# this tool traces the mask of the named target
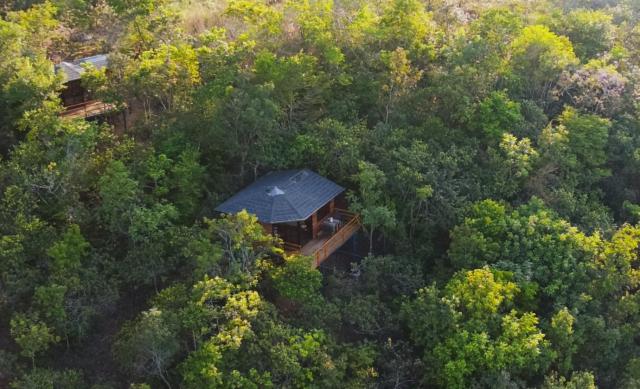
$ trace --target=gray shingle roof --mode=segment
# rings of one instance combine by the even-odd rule
[[[262,177],[218,206],[215,211],[226,213],[236,213],[245,209],[249,212],[255,214],[261,222],[270,224],[305,220],[339,194],[344,191],[344,188],[325,178],[307,169],[272,172]]]
[[[100,69],[108,66],[108,56],[105,54],[103,54],[82,58],[72,62],[62,62],[54,66],[56,73],[62,71],[64,75],[64,82],[79,80],[81,76],[84,71],[83,64],[87,63],[91,63],[96,69]]]

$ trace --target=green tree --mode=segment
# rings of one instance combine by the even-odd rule
[[[87,386],[84,380],[81,372],[77,370],[56,370],[39,368],[35,368],[26,373],[18,379],[11,382],[10,387],[14,389],[54,389],[59,388],[80,389]]]
[[[451,304],[456,311],[463,312],[463,318],[467,321],[466,325],[472,328],[477,324],[480,328],[497,313],[499,308],[509,304],[513,299],[519,290],[516,284],[512,282],[503,280],[499,278],[496,281],[496,275],[500,277],[502,274],[495,274],[489,271],[485,268],[461,272],[456,275],[447,283],[445,291],[446,295],[451,299]]]
[[[333,119],[325,119],[311,125],[297,135],[292,144],[292,166],[309,166],[319,173],[329,178],[343,179],[356,173],[358,169],[358,163],[363,156],[368,130],[362,122],[351,126]]]
[[[285,261],[283,265],[274,267],[271,272],[271,276],[276,290],[282,296],[293,301],[304,303],[323,298],[319,293],[322,282],[322,276],[320,272],[312,267],[312,259],[301,255],[285,256]]]
[[[434,287],[420,289],[415,300],[405,303],[403,308],[411,336],[422,351],[424,362],[434,367],[433,371],[426,371],[423,379],[427,382],[433,380],[446,387],[463,388],[474,382],[485,382],[493,380],[502,372],[517,374],[526,370],[530,374],[545,369],[547,362],[546,351],[549,345],[538,326],[538,317],[532,312],[521,313],[513,308],[514,299],[519,292],[517,285],[508,279],[510,274],[491,271],[486,268],[457,272],[441,292]]]
[[[123,278],[147,283],[152,282],[156,290],[161,277],[176,265],[177,259],[171,254],[175,251],[171,249],[170,242],[177,240],[178,231],[174,224],[178,216],[175,207],[169,204],[154,203],[151,207],[139,207],[133,208],[130,214],[130,224],[128,232],[131,247],[127,254],[127,260],[129,267],[122,269],[125,273]]]
[[[510,48],[510,55],[507,63],[509,72],[506,76],[512,80],[515,91],[525,98],[532,99],[544,106],[549,104],[549,95],[563,70],[578,63],[571,44],[568,38],[556,35],[545,26],[533,25],[524,28],[521,32],[513,41]]]
[[[575,49],[576,54],[581,60],[586,61],[606,52],[613,46],[615,30],[612,21],[614,17],[610,14],[601,10],[576,9],[563,16],[557,28],[554,28],[558,34],[568,37]]]
[[[205,167],[200,164],[200,153],[194,149],[189,149],[180,153],[177,161],[171,168],[168,175],[169,196],[179,213],[181,220],[191,220],[200,209],[202,199],[205,189],[205,183],[206,171]]]
[[[383,5],[383,9],[379,21],[376,36],[383,42],[386,49],[391,50],[399,47],[403,47],[410,51],[418,58],[427,59],[432,58],[435,52],[436,43],[439,32],[436,25],[433,21],[430,13],[427,12],[424,5],[420,2],[415,0],[390,0]]]
[[[370,384],[375,373],[371,367],[373,352],[369,347],[337,347],[326,333],[320,330],[305,330],[290,326],[278,320],[272,307],[265,306],[251,323],[251,332],[247,332],[241,342],[232,347],[222,345],[193,353],[184,365],[200,370],[188,370],[184,372],[188,387],[197,387],[205,384],[222,386],[261,387],[301,387],[310,386],[331,387],[341,386],[354,387],[364,387]],[[201,378],[208,374],[206,381],[190,381],[196,371]]]
[[[158,377],[168,388],[172,388],[167,370],[179,349],[179,344],[175,330],[164,320],[162,312],[153,308],[142,313],[138,319],[121,330],[114,345],[114,352],[123,367],[142,377]]]
[[[115,159],[109,163],[104,174],[100,178],[98,182],[98,190],[102,200],[100,206],[99,213],[111,231],[125,233],[128,227],[126,222],[129,217],[131,211],[137,202],[139,191],[138,182],[132,178],[130,173],[124,163]]]
[[[125,81],[134,92],[135,96],[142,102],[147,116],[159,109],[167,112],[171,112],[185,108],[190,105],[190,101],[192,90],[200,81],[197,53],[190,45],[162,45],[157,48],[143,52],[139,59],[130,62],[126,72]]]
[[[234,166],[238,168],[238,177],[243,180],[248,170],[253,172],[253,178],[257,178],[257,171],[266,162],[265,157],[270,154],[268,146],[273,145],[271,135],[276,136],[277,121],[281,114],[279,107],[272,98],[273,84],[268,83],[254,87],[236,88],[229,88],[224,99],[220,105],[222,111],[219,117],[225,136],[224,135],[226,149],[232,161],[236,161]]]
[[[548,376],[542,386],[543,389],[576,389],[580,388],[589,389],[595,389],[597,388],[593,374],[589,372],[573,372],[569,380],[556,374]]]
[[[384,192],[386,178],[384,174],[376,165],[363,161],[359,162],[359,173],[354,177],[360,187],[358,193],[351,196],[351,206],[353,210],[361,214],[362,221],[368,230],[369,236],[369,253],[373,252],[374,233],[377,228],[383,231],[393,228],[395,224],[395,212]]]
[[[539,140],[542,160],[547,166],[541,168],[541,172],[553,172],[545,176],[539,176],[537,180],[544,179],[546,186],[564,185],[570,188],[579,186],[588,188],[611,173],[605,166],[607,160],[606,149],[611,125],[610,121],[596,115],[582,114],[571,108],[566,108],[558,119],[559,124],[555,126],[549,126],[543,131]],[[542,184],[544,180],[536,182]]]
[[[56,94],[61,88],[61,78],[56,76],[52,70],[52,65],[46,56],[46,48],[58,24],[54,17],[56,9],[49,1],[43,4],[35,5],[26,11],[10,12],[0,20],[0,50],[3,54],[0,60],[0,132],[0,152],[4,155],[15,142],[16,137],[20,137],[17,132],[21,119],[25,113],[41,108],[48,104],[57,106]]]
[[[79,271],[82,265],[82,261],[85,260],[91,245],[85,240],[81,233],[78,225],[72,224],[63,235],[61,240],[57,242],[47,250],[47,253],[52,259],[53,280],[62,284],[72,286],[76,285],[80,282],[79,278]]]
[[[474,204],[471,212],[462,224],[454,228],[451,234],[452,240],[448,256],[456,267],[471,268],[489,264],[495,268],[513,272],[517,281],[527,286],[526,290],[533,293],[538,287],[542,295],[550,302],[568,305],[578,302],[581,291],[585,290],[588,264],[594,253],[594,247],[601,241],[599,236],[587,236],[546,208],[540,200],[535,199],[513,210],[493,201],[487,200]],[[548,308],[541,305],[537,308],[543,310]]]
[[[530,139],[526,138],[519,139],[510,133],[504,133],[496,149],[491,147],[488,149],[489,163],[484,169],[490,169],[490,173],[486,179],[490,183],[489,187],[501,198],[508,198],[524,188],[531,174],[535,173],[539,157],[538,151],[534,148]]]
[[[107,2],[126,25],[126,32],[121,38],[119,42],[120,46],[131,52],[137,57],[143,52],[175,39],[180,34],[180,30],[177,28],[178,16],[174,11],[169,8],[167,0],[145,0],[141,1],[127,0],[109,0]]]
[[[383,120],[384,124],[389,124],[391,115],[395,112],[397,105],[401,104],[402,98],[410,94],[411,90],[415,88],[422,76],[422,71],[416,69],[411,66],[411,62],[405,50],[400,47],[391,52],[381,52],[382,61],[386,67],[383,81],[381,83],[380,102]]]
[[[520,104],[509,99],[505,92],[492,92],[489,96],[479,103],[474,117],[473,126],[482,132],[489,142],[494,143],[500,139],[508,132],[512,132],[522,126],[523,118],[520,112]]]
[[[228,3],[224,12],[225,15],[243,24],[242,36],[251,37],[253,42],[258,43],[268,42],[281,32],[281,26],[283,15],[279,12],[263,2],[259,1],[233,0]]]
[[[252,334],[251,319],[257,315],[261,306],[261,298],[257,292],[240,290],[228,281],[218,277],[211,279],[206,276],[203,281],[198,282],[193,289],[195,307],[202,312],[210,323],[215,324],[207,329],[203,336],[207,336],[200,346],[185,359],[180,368],[183,379],[187,387],[198,387],[214,385],[221,385],[229,379],[229,372],[234,380],[239,378],[237,373],[225,371],[222,367],[224,353],[236,350],[242,345],[246,337]]]
[[[574,331],[574,326],[575,318],[565,307],[556,313],[551,319],[551,325],[548,334],[553,347],[556,351],[558,360],[557,364],[559,372],[566,376],[573,367],[572,358],[577,349]]]
[[[21,347],[21,355],[31,359],[32,367],[35,368],[35,360],[37,355],[48,350],[51,345],[59,341],[59,337],[55,336],[47,325],[34,318],[31,318],[23,314],[15,314],[11,320],[11,333],[16,343]]]
[[[68,349],[69,347],[69,332],[70,332],[67,314],[65,307],[65,296],[67,292],[67,286],[53,284],[46,286],[39,286],[35,289],[34,304],[36,311],[43,318],[44,322],[53,328],[57,334],[63,335]]]
[[[227,276],[232,279],[238,278],[248,280],[255,276],[261,261],[265,260],[270,253],[283,253],[279,246],[279,240],[266,232],[258,222],[257,217],[243,210],[235,215],[226,215],[219,219],[206,221],[209,236],[219,242],[222,248],[225,267],[224,271]]]

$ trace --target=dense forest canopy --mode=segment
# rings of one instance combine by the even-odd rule
[[[633,0],[49,0],[0,0],[0,387],[19,388],[535,388],[640,388],[640,23],[640,2]],[[314,269],[308,257],[284,254],[278,239],[266,233],[250,212],[218,216],[215,205],[269,171],[307,167],[345,187],[351,209],[360,214],[368,254],[344,267]],[[108,68],[83,65],[81,87],[113,109],[116,121],[72,119],[62,116],[65,79],[53,64],[98,54],[108,54]]]

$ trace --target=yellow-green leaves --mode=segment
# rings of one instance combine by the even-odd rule
[[[548,332],[551,343],[557,357],[556,365],[559,372],[567,376],[573,366],[572,359],[577,350],[577,338],[574,327],[576,319],[566,307],[564,307],[554,314],[551,318],[550,328]]]
[[[426,11],[424,4],[417,0],[389,0],[384,3],[382,12],[380,18],[377,37],[380,41],[388,42],[390,50],[396,47],[403,47],[411,51],[413,55],[419,58],[433,58],[439,33],[437,26],[433,21],[430,13]]]
[[[215,385],[221,385],[224,380],[223,373],[219,364],[225,353],[240,348],[246,336],[252,333],[251,322],[259,312],[262,304],[262,300],[257,292],[250,290],[244,290],[224,279],[219,277],[211,278],[206,277],[193,287],[194,307],[191,311],[205,320],[196,321],[190,324],[202,323],[210,328],[189,328],[195,334],[208,334],[209,338],[196,350],[189,356],[181,366],[186,387],[199,387]]]
[[[266,40],[271,36],[275,36],[281,32],[281,27],[283,15],[264,1],[258,0],[231,0],[228,4],[224,14],[239,19],[244,23],[243,40],[248,39],[253,39],[262,38]]]
[[[51,344],[58,342],[60,340],[47,325],[35,319],[28,317],[23,314],[15,314],[10,323],[11,328],[10,332],[16,343],[20,346],[22,355],[31,359],[33,368],[35,366],[35,357],[49,348]]]
[[[533,282],[540,286],[542,295],[559,302],[572,301],[586,287],[587,277],[587,267],[594,249],[594,243],[600,241],[598,236],[587,236],[545,208],[540,200],[535,199],[513,210],[507,209],[504,205],[488,200],[476,203],[464,223],[453,229],[449,257],[458,266],[464,268],[472,268],[490,264],[493,268],[514,272],[514,281],[525,284]]]
[[[38,53],[43,53],[51,42],[51,38],[56,36],[56,30],[59,25],[59,21],[55,17],[57,10],[55,6],[48,0],[40,4],[36,4],[24,11],[9,12],[6,18],[8,21],[14,23],[24,30],[25,34],[21,36],[24,39],[25,49],[29,54],[34,55]]]
[[[402,306],[414,341],[421,346],[424,353],[422,360],[434,368],[425,373],[425,378],[448,388],[466,388],[473,382],[486,379],[501,371],[517,372],[521,370],[535,371],[544,364],[543,353],[549,345],[539,327],[536,313],[516,311],[513,302],[519,292],[518,286],[512,281],[509,273],[494,271],[487,268],[458,271],[441,292],[434,286],[420,290],[416,298]]]
[[[453,307],[467,318],[473,320],[485,320],[497,313],[499,309],[509,305],[519,290],[516,284],[510,281],[506,281],[497,279],[493,272],[486,268],[482,268],[459,273],[447,284],[446,291],[446,298]]]
[[[53,279],[58,282],[71,284],[73,285],[80,282],[78,273],[81,267],[82,260],[86,259],[90,245],[84,238],[81,233],[78,225],[72,224],[63,235],[61,240],[57,242],[47,250],[47,254],[52,258]]]
[[[415,88],[422,77],[423,73],[422,71],[413,67],[406,51],[402,48],[398,48],[391,52],[381,51],[381,58],[387,69],[383,76],[380,99],[383,110],[384,123],[389,123],[392,114],[395,110],[397,105],[401,102],[402,98],[410,94],[411,90]]]
[[[609,170],[605,167],[606,158],[606,146],[608,141],[611,124],[609,120],[596,115],[588,114],[583,114],[571,107],[567,107],[559,117],[557,126],[549,126],[543,130],[540,141],[542,152],[542,156],[549,164],[553,164],[559,172],[555,173],[562,178],[577,185],[587,186],[592,185],[610,174]]]
[[[515,71],[527,69],[527,66],[538,66],[538,69],[530,69],[545,75],[553,75],[568,66],[577,64],[578,60],[575,56],[572,45],[568,38],[554,34],[547,27],[540,25],[527,26],[521,31],[520,35],[516,37],[511,46],[511,63]],[[528,65],[526,61],[532,61]]]
[[[568,37],[572,43],[575,49],[576,55],[584,61],[595,57],[606,52],[612,46],[614,37],[614,26],[612,23],[613,16],[603,11],[599,10],[576,9],[563,16],[557,29],[559,33]]]
[[[520,127],[524,121],[521,111],[521,105],[517,102],[510,99],[504,91],[493,92],[478,104],[471,125],[478,128],[486,137],[489,145],[499,140],[505,133],[510,132]]]
[[[322,284],[322,275],[319,270],[312,268],[312,259],[308,257],[297,255],[285,256],[285,263],[280,266],[276,266],[271,272],[271,276],[275,288],[281,296],[294,301],[304,303],[312,303],[321,300],[320,288]]]
[[[190,103],[193,89],[200,81],[199,64],[195,49],[188,45],[162,45],[156,49],[143,52],[139,60],[130,62],[126,75],[128,82],[134,90],[136,95],[142,99],[150,113],[153,109],[155,104],[159,104],[165,111],[173,111],[186,108]]]
[[[256,216],[244,210],[236,214],[226,215],[216,220],[207,220],[208,232],[212,238],[219,242],[223,251],[224,273],[230,278],[236,280],[243,280],[250,283],[255,283],[257,272],[262,262],[271,254],[282,253],[278,238],[266,233]]]
[[[334,4],[333,0],[329,0],[311,1],[306,0],[302,1],[291,1],[288,5],[298,13],[297,18],[300,28],[300,33],[305,41],[309,43],[312,50],[317,50],[328,63],[335,66],[341,64],[345,58],[335,36]]]
[[[562,71],[568,67],[577,65],[579,61],[575,55],[572,45],[568,38],[554,34],[547,27],[540,25],[532,25],[524,28],[511,44],[508,62],[508,72],[507,77],[513,80],[515,89],[525,97],[536,99],[545,102],[550,91],[550,86],[556,82]]]
[[[49,2],[39,5],[35,5],[27,11],[13,12],[8,13],[6,20],[0,17],[0,133],[4,139],[0,144],[0,150],[6,150],[9,146],[6,141],[11,139],[20,127],[21,120],[26,113],[32,115],[32,121],[43,122],[51,116],[56,117],[59,109],[56,95],[62,84],[62,76],[55,76],[53,64],[47,57],[47,49],[54,30],[57,26],[57,22],[54,17],[55,9]],[[41,116],[41,120],[34,120],[33,116]]]

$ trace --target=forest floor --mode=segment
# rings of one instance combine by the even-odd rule
[[[58,369],[70,368],[79,369],[84,372],[84,377],[89,385],[98,384],[108,384],[116,388],[127,387],[131,384],[130,376],[124,373],[113,357],[112,346],[118,331],[126,321],[134,319],[147,305],[148,299],[156,293],[152,287],[147,289],[138,289],[120,297],[112,314],[106,314],[95,322],[89,336],[79,345],[73,346],[63,354],[51,359]]]

